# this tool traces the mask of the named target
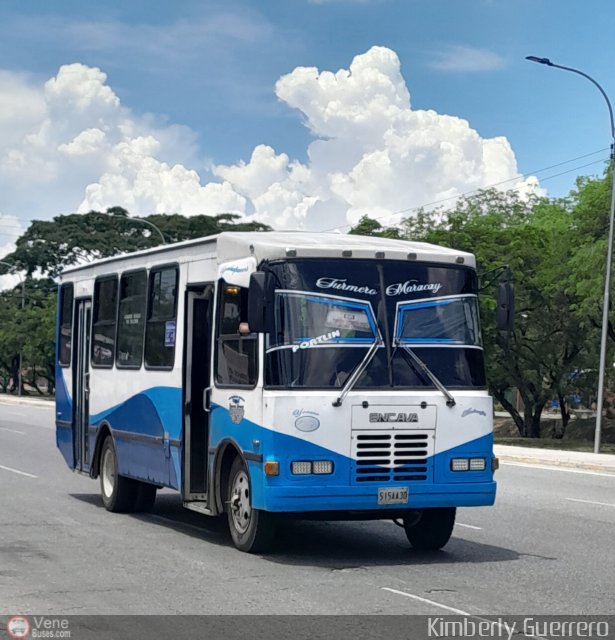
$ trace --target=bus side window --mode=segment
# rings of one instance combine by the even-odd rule
[[[145,270],[122,274],[120,281],[117,340],[116,347],[116,366],[123,368],[140,368],[142,364],[144,345],[147,277]]]
[[[60,306],[58,353],[58,362],[61,367],[69,367],[71,363],[72,320],[73,318],[73,303],[74,293],[73,284],[66,284],[61,286],[60,293]]]
[[[215,369],[216,373],[216,381],[219,385],[228,386],[253,387],[257,381],[258,370],[257,363],[257,335],[243,332],[247,326],[247,305],[248,289],[235,286],[230,286],[221,281],[219,287],[219,297],[217,331],[217,343]]]
[[[92,366],[112,368],[114,359],[116,332],[117,306],[117,278],[113,276],[96,279],[94,293],[92,336]]]
[[[174,364],[176,335],[178,272],[177,266],[151,269],[149,280],[149,296],[145,343],[145,367],[172,369]]]

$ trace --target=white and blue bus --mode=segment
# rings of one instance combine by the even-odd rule
[[[226,514],[233,542],[241,550],[255,552],[270,547],[281,517],[337,519],[393,519],[403,525],[410,544],[419,549],[441,548],[450,539],[457,507],[491,505],[495,496],[491,398],[487,391],[479,321],[477,276],[474,255],[429,244],[350,235],[283,232],[251,233],[236,232],[154,248],[68,269],[60,276],[57,339],[57,445],[70,468],[100,480],[102,500],[107,510],[124,512],[150,510],[160,487],[179,490],[185,507],[211,516]]]

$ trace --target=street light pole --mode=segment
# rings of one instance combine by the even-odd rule
[[[109,213],[111,217],[121,218],[122,219],[141,223],[148,226],[158,233],[163,245],[167,244],[166,240],[161,230],[153,223],[149,221],[142,218],[125,216],[121,215],[116,216],[112,213]]]
[[[19,356],[18,379],[18,396],[22,396],[23,389],[22,372],[22,365],[23,345],[21,345]],[[19,274],[18,274],[21,280],[21,289],[22,293],[21,298],[21,309],[23,310],[25,307],[25,278]],[[11,269],[15,270],[15,266],[7,262],[0,260],[0,264],[7,266]]]
[[[611,142],[610,165],[612,181],[612,186],[610,208],[609,232],[603,305],[599,373],[596,422],[594,444],[594,452],[599,454],[601,435],[603,402],[608,334],[608,326],[610,303],[610,297],[615,214],[615,125],[612,106],[607,95],[599,83],[587,74],[579,70],[553,63],[550,59],[527,55],[526,60],[568,71],[580,75],[587,79],[598,88],[605,100],[609,111],[611,132]]]

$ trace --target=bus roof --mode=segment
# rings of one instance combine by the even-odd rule
[[[322,257],[405,260],[413,260],[440,263],[463,264],[475,269],[475,258],[473,254],[427,243],[366,236],[294,231],[274,231],[270,232],[224,232],[220,234],[119,255],[68,268],[63,271],[62,275],[95,268],[99,265],[109,266],[113,263],[129,260],[138,265],[140,257],[145,262],[159,256],[161,260],[196,259],[202,256],[214,254],[220,263],[243,258],[253,255],[259,261],[295,257],[315,258]]]

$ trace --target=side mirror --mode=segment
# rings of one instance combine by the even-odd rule
[[[511,333],[514,327],[514,288],[512,282],[505,282],[498,285],[496,320],[496,326],[499,331],[505,333]]]
[[[251,274],[250,279],[248,297],[248,323],[252,332],[259,333],[266,331],[267,324],[266,319],[266,315],[269,298],[269,285],[270,279],[267,273],[260,271]]]

